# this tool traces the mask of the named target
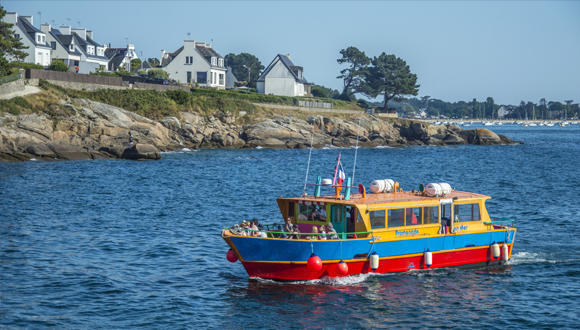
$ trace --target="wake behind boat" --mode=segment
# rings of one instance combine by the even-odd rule
[[[313,195],[289,198],[280,197],[276,200],[282,216],[287,222],[284,228],[255,228],[234,226],[222,228],[222,237],[231,249],[227,254],[228,260],[235,262],[240,259],[249,276],[277,280],[308,280],[357,274],[402,272],[417,269],[505,264],[510,258],[516,233],[513,220],[489,217],[485,204],[490,197],[485,195],[454,190],[447,183],[431,183],[426,186],[420,185],[418,190],[403,191],[394,180],[374,180],[370,186],[370,194],[362,184],[355,187],[351,185],[351,178],[344,179],[339,157],[334,178],[324,180],[319,176],[316,184],[310,184],[314,189]]]

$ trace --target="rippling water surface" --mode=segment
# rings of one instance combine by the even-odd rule
[[[308,150],[208,150],[167,153],[158,162],[104,161],[0,163],[0,325],[6,328],[72,328],[76,329],[171,328],[303,328],[307,327],[338,328],[384,327],[395,328],[571,328],[580,325],[578,302],[580,295],[580,196],[580,127],[524,127],[507,126],[491,128],[526,144],[511,146],[417,147],[359,149],[355,181],[368,185],[373,179],[394,178],[406,191],[430,182],[448,182],[459,190],[473,191],[493,196],[487,204],[490,214],[516,219],[518,231],[512,260],[503,268],[417,271],[392,275],[365,275],[307,283],[279,283],[248,278],[240,263],[230,264],[224,256],[228,248],[219,235],[222,227],[256,216],[263,223],[281,222],[275,199],[280,196],[298,196],[302,191],[308,156]],[[313,150],[310,174],[330,177],[339,149]],[[342,149],[344,166],[351,173],[355,149]]]

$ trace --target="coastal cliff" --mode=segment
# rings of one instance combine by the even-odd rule
[[[69,160],[118,158],[135,159],[161,159],[159,151],[167,151],[185,148],[307,148],[311,142],[315,148],[327,145],[342,146],[354,146],[357,142],[362,147],[419,145],[449,145],[472,144],[482,145],[515,144],[513,140],[485,129],[474,129],[464,130],[455,125],[437,126],[418,121],[395,119],[384,120],[373,116],[357,116],[341,118],[329,116],[312,115],[302,119],[293,115],[271,114],[270,118],[254,118],[252,123],[244,124],[240,117],[226,112],[219,112],[206,116],[197,113],[182,111],[176,116],[165,117],[156,121],[118,107],[81,98],[73,99],[68,98],[61,100],[46,113],[36,113],[13,115],[8,112],[0,113],[0,161],[52,160],[59,159]],[[131,150],[126,150],[131,140],[135,143]],[[57,111],[60,116],[50,116]]]

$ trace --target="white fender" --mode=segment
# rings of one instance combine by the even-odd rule
[[[503,246],[503,259],[506,263],[509,259],[509,252],[507,243],[504,243]]]
[[[427,250],[424,254],[425,265],[429,268],[432,264],[432,253],[428,248]]]
[[[491,247],[492,251],[492,254],[493,258],[499,258],[500,256],[500,249],[498,244],[494,241]]]
[[[373,252],[370,257],[370,267],[372,271],[376,271],[378,269],[379,265],[379,255],[375,252]]]

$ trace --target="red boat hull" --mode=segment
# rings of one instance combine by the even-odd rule
[[[463,249],[459,251],[444,251],[432,254],[432,265],[428,268],[424,262],[424,258],[423,254],[417,255],[394,257],[380,259],[378,269],[373,273],[388,273],[403,272],[415,269],[429,269],[447,267],[498,265],[503,264],[503,253],[497,258],[492,258],[490,246],[467,249]],[[322,269],[317,272],[313,272],[308,269],[305,263],[271,262],[261,262],[243,261],[242,263],[250,277],[255,277],[267,279],[284,280],[296,281],[297,280],[313,280],[328,277],[339,277],[336,271],[336,266],[339,262],[324,263]],[[352,260],[346,261],[348,266],[348,273],[343,276],[371,273],[370,264],[368,259]],[[508,256],[511,256],[512,245],[510,243],[509,248]]]

